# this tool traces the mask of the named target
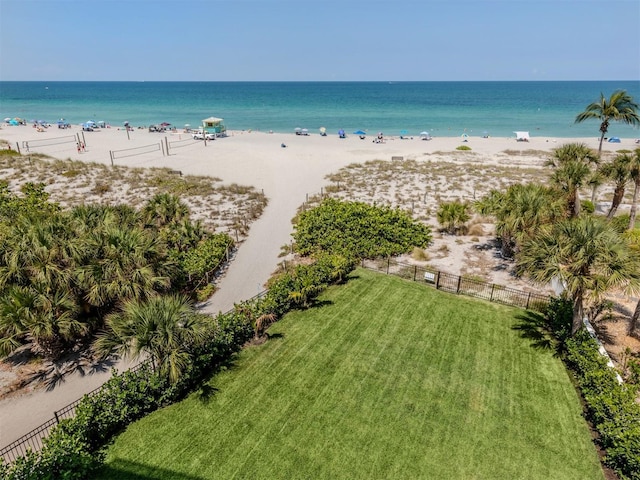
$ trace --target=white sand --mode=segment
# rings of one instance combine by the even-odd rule
[[[185,174],[216,176],[226,183],[249,185],[263,191],[270,201],[261,218],[251,226],[248,239],[242,244],[219,289],[206,306],[208,312],[223,311],[261,291],[265,282],[281,260],[278,256],[281,246],[289,243],[292,230],[291,219],[308,194],[318,193],[327,183],[324,176],[352,163],[373,160],[391,160],[393,156],[421,160],[427,155],[442,151],[441,157],[457,161],[521,165],[540,164],[552,149],[569,142],[583,142],[594,149],[598,147],[598,138],[560,139],[532,137],[530,142],[516,142],[514,138],[487,138],[470,137],[464,144],[460,138],[435,138],[431,140],[388,138],[383,144],[372,143],[373,137],[361,141],[356,135],[340,140],[335,133],[323,138],[317,134],[305,136],[234,131],[228,137],[209,142],[193,141],[180,148],[170,149],[170,156],[164,156],[161,150],[114,160],[115,164],[136,167],[167,167],[181,171]],[[54,411],[75,400],[107,379],[109,373],[88,377],[70,376],[63,385],[50,392],[38,391],[0,401],[0,447],[5,445],[52,417]],[[86,152],[78,153],[74,143],[38,147],[31,143],[30,152],[45,153],[53,157],[111,164],[110,151],[160,144],[166,138],[171,142],[191,138],[188,134],[162,134],[139,130],[130,131],[128,140],[126,131],[113,128],[84,133]],[[15,148],[17,142],[24,155],[23,142],[64,137],[81,134],[79,126],[64,131],[53,127],[40,133],[30,126],[4,127],[0,131],[0,140],[6,140]],[[632,139],[623,139],[622,144],[604,144],[604,152],[636,147]],[[450,155],[459,145],[468,145],[474,153],[470,156]],[[453,268],[460,259],[450,257],[446,266]],[[536,150],[520,157],[517,152]],[[508,155],[503,154],[507,150],[513,151]]]

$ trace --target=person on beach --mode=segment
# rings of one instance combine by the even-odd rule
[[[79,142],[76,142],[77,148],[77,152],[80,153],[81,153],[81,146]]]

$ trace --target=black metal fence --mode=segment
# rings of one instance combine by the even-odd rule
[[[89,392],[82,397],[58,410],[53,412],[54,417],[14,441],[8,445],[0,449],[0,456],[6,462],[12,462],[21,457],[25,456],[29,450],[33,451],[37,451],[42,448],[44,439],[47,437],[51,428],[60,423],[62,419],[74,417],[76,406],[87,396],[92,396],[98,393],[104,388],[104,384]],[[134,373],[140,370],[143,366],[152,364],[146,360],[128,370]]]
[[[506,305],[542,312],[549,303],[551,296],[533,292],[527,292],[491,283],[475,278],[467,276],[460,276],[440,271],[432,268],[402,263],[390,258],[373,261],[363,261],[362,266],[368,269],[398,276],[410,280],[420,282],[446,292],[474,297]]]

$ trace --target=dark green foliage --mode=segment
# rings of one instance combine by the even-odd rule
[[[294,237],[296,250],[303,256],[315,254],[322,252],[341,255],[348,258],[372,258],[397,255],[411,251],[414,246],[424,248],[432,241],[429,227],[415,222],[408,214],[398,209],[374,206],[359,202],[348,202],[331,199],[326,199],[317,207],[300,214],[296,222]]]
[[[566,362],[573,371],[586,403],[588,417],[600,435],[599,442],[606,451],[605,462],[619,474],[621,478],[640,479],[640,404],[636,403],[637,386],[618,383],[615,371],[607,365],[607,360],[599,353],[597,344],[586,332],[582,331],[566,341]]]
[[[191,277],[202,278],[217,267],[225,260],[227,252],[233,247],[234,243],[231,237],[225,233],[221,233],[210,236],[196,245],[195,247],[186,252],[182,260],[182,267],[186,274]]]
[[[143,301],[153,295],[177,290],[191,295],[224,260],[233,243],[227,234],[213,234],[202,229],[200,223],[189,221],[187,209],[176,198],[164,195],[154,197],[143,210],[144,215],[127,206],[82,205],[63,212],[57,204],[49,202],[43,185],[25,184],[20,195],[10,192],[6,183],[0,183],[0,299],[0,356],[7,355],[27,342],[33,340],[32,352],[54,359],[92,337],[103,326],[105,318],[114,311],[121,302],[131,299]]]
[[[570,336],[573,311],[572,303],[568,299],[553,297],[550,301],[545,313],[546,326],[559,341],[563,342]]]

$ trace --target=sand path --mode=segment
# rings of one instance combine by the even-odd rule
[[[390,160],[393,155],[408,158],[421,158],[429,152],[454,150],[460,143],[460,138],[442,138],[429,141],[390,139],[381,145],[354,137],[340,139],[335,135],[324,137],[313,135],[307,137],[285,134],[233,132],[232,136],[207,143],[198,142],[170,150],[170,156],[163,156],[161,151],[123,158],[115,163],[137,167],[167,167],[180,170],[185,174],[217,176],[227,183],[236,183],[262,189],[270,202],[260,219],[252,224],[247,240],[241,244],[235,258],[220,283],[218,291],[203,307],[209,314],[228,310],[237,302],[250,298],[264,289],[264,284],[278,265],[281,246],[289,243],[292,230],[291,219],[308,194],[317,194],[326,183],[325,176],[350,163],[379,159]],[[0,448],[53,417],[53,413],[100,385],[110,377],[110,371],[84,376],[72,375],[51,391],[40,389],[0,401]],[[88,151],[78,154],[73,143],[30,149],[56,157],[111,164],[109,151],[160,143],[165,135],[139,130],[131,132],[128,140],[125,131],[114,129],[84,133]],[[468,143],[476,152],[492,156],[507,149],[524,151],[530,149],[549,150],[560,144],[554,139],[532,139],[531,143],[516,143],[514,139],[487,139],[471,138]],[[79,130],[59,131],[55,129],[39,134],[30,127],[17,127],[0,130],[0,137],[14,144],[28,140],[76,134]],[[187,134],[167,135],[169,142],[187,139]],[[596,146],[595,139],[580,139]],[[128,364],[118,364],[120,370]]]

